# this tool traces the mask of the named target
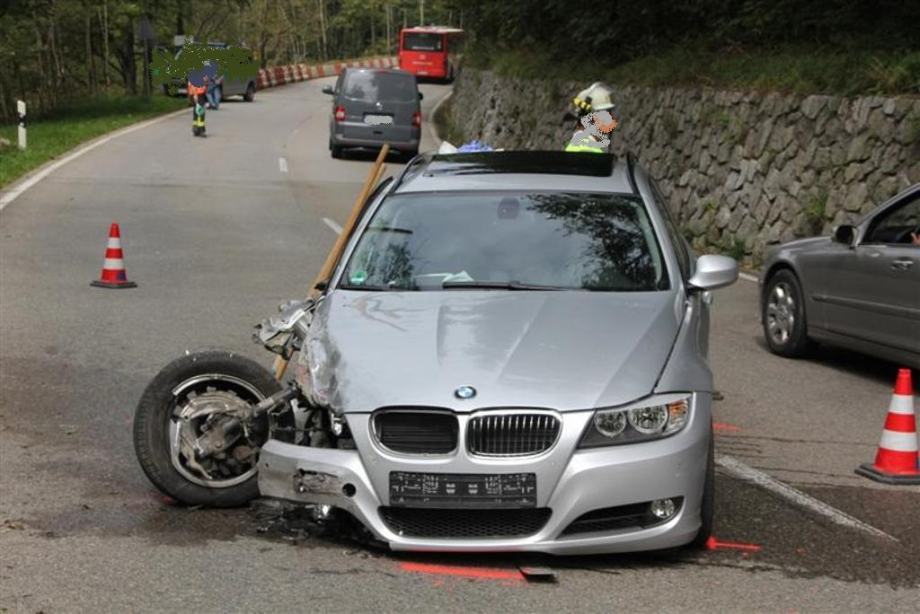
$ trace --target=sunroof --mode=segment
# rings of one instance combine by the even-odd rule
[[[616,157],[611,154],[604,154],[557,151],[495,151],[491,152],[459,153],[433,156],[424,172],[426,176],[502,173],[541,174],[560,174],[602,177],[611,175]]]

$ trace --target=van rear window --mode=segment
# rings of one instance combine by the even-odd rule
[[[369,102],[412,102],[418,99],[416,80],[414,76],[410,74],[374,71],[355,71],[347,74],[344,86],[344,97]]]

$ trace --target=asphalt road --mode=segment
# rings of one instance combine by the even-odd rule
[[[369,159],[332,161],[326,147],[330,99],[319,91],[326,79],[260,92],[254,104],[230,101],[208,116],[208,139],[192,139],[186,113],[117,138],[58,169],[4,209],[0,221],[0,610],[32,612],[87,611],[396,611],[413,609],[466,611],[611,610],[915,611],[920,599],[920,487],[884,487],[853,475],[855,466],[874,458],[896,367],[843,351],[823,350],[811,361],[785,361],[766,352],[758,330],[756,284],[745,280],[715,295],[711,359],[724,400],[718,402],[716,537],[738,545],[700,553],[566,558],[500,556],[480,557],[392,555],[357,545],[335,530],[251,510],[219,511],[174,507],[149,485],[133,456],[130,427],[135,404],[148,380],[167,362],[189,348],[216,346],[238,350],[269,364],[272,358],[250,342],[251,325],[274,311],[280,300],[301,297],[332,243],[369,168]],[[88,285],[99,273],[109,222],[121,223],[128,274],[139,288],[108,292]],[[822,514],[739,476],[738,465],[765,473],[828,506]],[[548,566],[558,571],[555,583],[525,582],[517,568],[525,563]],[[447,92],[444,86],[424,85],[424,113]]]

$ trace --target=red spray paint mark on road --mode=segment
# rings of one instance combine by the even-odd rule
[[[733,542],[729,541],[723,541],[719,540],[714,537],[710,537],[706,543],[707,550],[717,550],[721,549],[730,550],[737,550],[745,552],[757,552],[761,551],[762,547],[756,544]]]
[[[738,432],[742,429],[738,426],[726,423],[718,422],[713,422],[713,428],[716,433],[731,433]]]
[[[401,562],[400,567],[403,571],[422,574],[446,576],[483,580],[523,581],[524,577],[519,571],[493,568],[455,566],[409,562]]]

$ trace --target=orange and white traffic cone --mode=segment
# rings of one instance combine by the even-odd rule
[[[135,282],[128,281],[126,273],[120,239],[120,232],[119,225],[113,221],[110,227],[109,236],[100,280],[92,281],[91,286],[107,288],[132,288],[137,286]]]
[[[874,465],[864,464],[856,469],[856,473],[877,481],[890,484],[920,484],[920,456],[918,456],[918,444],[910,369],[901,368],[899,372]]]

